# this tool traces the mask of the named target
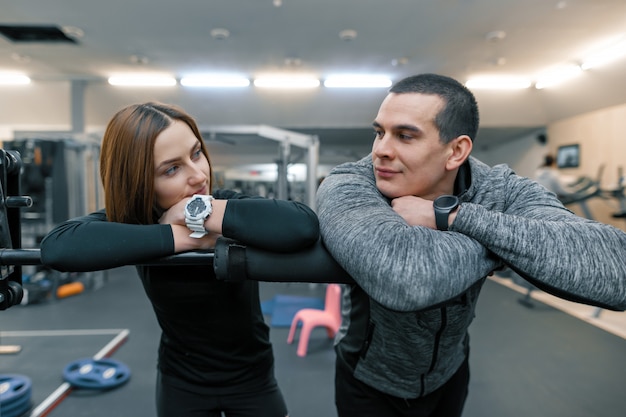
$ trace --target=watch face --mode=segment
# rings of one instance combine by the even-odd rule
[[[199,215],[201,213],[206,209],[206,205],[202,199],[200,198],[196,198],[190,202],[187,206],[187,210],[190,216],[195,217]]]
[[[439,209],[451,209],[455,208],[458,203],[458,197],[449,195],[445,195],[440,197],[435,200],[436,206]]]

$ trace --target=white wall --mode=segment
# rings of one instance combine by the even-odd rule
[[[506,143],[502,145],[485,150],[477,150],[472,153],[473,156],[479,159],[483,162],[491,166],[504,163],[508,165],[519,175],[527,177],[534,177],[534,172],[541,163],[544,155],[548,152],[548,147],[539,143],[535,134],[533,134]]]
[[[604,173],[600,182],[600,188],[605,190],[614,189],[618,184],[618,169],[621,167],[626,176],[626,141],[622,132],[626,132],[626,104],[625,104],[558,121],[547,126],[547,144],[541,145],[534,134],[499,146],[473,152],[473,156],[490,165],[506,163],[520,175],[533,178],[534,170],[541,164],[543,156],[547,153],[555,154],[560,145],[580,144],[580,168],[569,168],[561,171],[564,176],[576,177],[585,176],[596,179],[600,165],[604,166]],[[608,197],[604,198],[597,197],[587,200],[586,202],[595,220],[613,225],[626,231],[626,220],[613,218],[612,214],[618,212],[621,208],[617,199]],[[584,213],[578,204],[567,206],[581,217]]]
[[[12,131],[38,130],[49,131],[69,131],[71,127],[71,82],[39,82],[30,84],[26,86],[0,86],[0,140],[12,139]]]

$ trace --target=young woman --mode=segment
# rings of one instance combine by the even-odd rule
[[[126,107],[114,115],[108,125],[103,138],[100,161],[101,178],[104,186],[106,209],[62,223],[49,233],[41,243],[41,257],[44,264],[61,271],[83,271],[107,269],[124,265],[135,264],[185,251],[213,248],[217,237],[221,235],[255,247],[277,252],[297,251],[310,246],[318,240],[319,226],[315,213],[302,203],[248,197],[228,190],[212,190],[212,171],[208,153],[194,119],[178,107],[157,103],[145,103]],[[212,266],[152,266],[138,265],[137,270],[162,330],[159,352],[156,408],[160,417],[215,416],[285,417],[288,410],[274,376],[274,360],[268,327],[264,322],[259,300],[258,282],[248,280],[236,283],[216,281]]]

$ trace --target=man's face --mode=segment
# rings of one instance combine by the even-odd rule
[[[372,156],[377,187],[381,193],[389,198],[412,195],[432,200],[442,194],[450,193],[455,174],[446,169],[447,159],[452,154],[451,145],[441,143],[438,130],[434,123],[435,117],[445,104],[439,96],[414,93],[405,93],[401,94],[391,93],[384,99],[374,122],[375,137],[372,150]]]

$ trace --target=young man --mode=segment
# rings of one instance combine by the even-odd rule
[[[461,416],[468,390],[469,376],[468,357],[469,353],[468,328],[472,320],[477,299],[485,277],[497,269],[508,266],[540,288],[567,299],[619,310],[626,309],[626,234],[616,228],[578,217],[563,207],[556,197],[536,182],[516,175],[505,165],[490,167],[470,156],[479,121],[477,104],[471,92],[452,78],[431,74],[412,76],[395,84],[381,105],[373,124],[375,136],[371,155],[359,161],[338,166],[323,181],[318,192],[318,212],[323,240],[333,257],[352,277],[356,283],[345,287],[343,324],[337,339],[336,403],[339,416]]]

